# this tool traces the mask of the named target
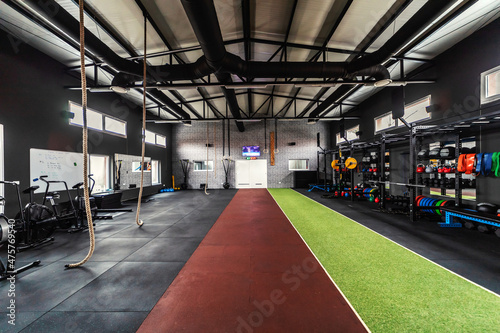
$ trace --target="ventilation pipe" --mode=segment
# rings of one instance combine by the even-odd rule
[[[231,74],[253,78],[352,78],[358,76],[367,76],[374,77],[377,82],[386,84],[390,82],[390,76],[386,68],[380,64],[387,59],[413,37],[420,28],[440,14],[452,1],[429,1],[390,39],[378,51],[349,63],[329,62],[322,63],[296,62],[261,62],[245,61],[235,55],[226,52],[216,14],[214,5],[212,0],[182,0],[183,5],[204,53],[195,63],[157,66],[149,66],[149,73],[154,83],[164,83],[169,81],[198,79],[213,73],[222,84],[228,84],[232,82]],[[133,85],[141,75],[141,63],[127,60],[120,57],[99,39],[87,31],[87,46],[90,51],[121,73],[116,75],[114,83]],[[37,0],[23,0],[31,7],[43,15],[71,37],[78,38],[78,22],[60,6],[48,12],[45,4]],[[190,120],[190,116],[174,102],[161,92],[154,92],[153,96],[165,104],[184,119]],[[222,89],[234,118],[242,118],[233,89]],[[316,117],[330,105],[322,103],[319,108],[310,113],[310,117]],[[238,123],[239,130],[243,130],[243,125]],[[54,1],[53,6],[59,6]]]
[[[201,47],[207,64],[210,67],[220,83],[225,84],[229,84],[233,82],[231,76],[228,72],[222,70],[225,58],[229,55],[226,51],[223,41],[222,35],[214,5],[212,0],[192,1],[194,0],[181,0],[182,4]],[[234,90],[223,87],[222,90],[227,102],[232,115],[236,119],[241,119],[240,110]],[[243,123],[236,122],[239,131],[242,132],[245,130]]]
[[[346,66],[347,72],[352,72],[361,73],[365,69],[369,69],[376,65],[386,61],[420,31],[420,29],[440,15],[440,14],[455,1],[442,1],[429,1],[409,20],[378,50],[368,55],[353,61]],[[323,102],[314,110],[309,115],[309,119],[316,118],[340,98],[346,94],[352,87],[341,86],[335,91]],[[370,74],[366,73],[361,75],[375,75],[375,73]]]

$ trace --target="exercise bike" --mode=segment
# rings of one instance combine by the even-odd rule
[[[54,221],[50,217],[47,221],[39,220],[40,224],[32,223],[26,219],[25,210],[23,210],[19,186],[16,182],[6,181],[0,181],[0,184],[11,185],[15,186],[20,212],[18,213],[19,218],[13,219],[8,219],[4,214],[0,214],[0,248],[7,244],[7,267],[0,258],[0,281],[18,274],[28,269],[36,266],[40,264],[40,260],[34,261],[20,268],[15,269],[16,253],[20,251],[20,245],[24,245],[25,248],[40,245],[54,239],[52,238],[36,239],[38,229],[47,225]],[[5,198],[0,196],[0,205],[5,205]],[[31,207],[28,203],[26,209],[29,211]]]
[[[33,180],[35,181],[40,180],[46,184],[42,205],[45,205],[47,201],[49,202],[53,213],[58,222],[59,228],[66,229],[71,229],[67,232],[74,232],[83,230],[82,226],[78,224],[77,211],[75,208],[73,200],[70,193],[66,181],[61,181],[47,180],[48,175],[43,175],[38,178]],[[68,201],[62,202],[58,202],[61,197],[59,192],[50,191],[50,184],[63,184]]]
[[[77,195],[74,200],[74,206],[76,209],[77,222],[77,226],[79,226],[78,231],[84,230],[88,228],[88,221],[86,224],[87,218],[85,203],[85,199],[83,194],[81,190],[84,183],[80,182],[72,186],[72,189],[75,189],[77,191]],[[96,218],[97,214],[97,208],[94,197],[90,196],[89,199],[91,210],[92,221]],[[92,173],[87,177],[93,182],[90,190],[89,191],[89,195],[90,195],[95,185],[95,181],[92,177]]]

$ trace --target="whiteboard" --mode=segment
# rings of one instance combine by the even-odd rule
[[[30,151],[30,170],[31,186],[36,185],[40,187],[35,193],[43,193],[45,190],[45,183],[39,180],[35,181],[37,179],[42,175],[47,175],[47,180],[53,180],[66,181],[69,189],[70,188],[77,183],[83,181],[83,154],[79,153],[60,151],[46,150],[31,148]],[[50,184],[50,191],[60,191],[65,189],[64,184]]]

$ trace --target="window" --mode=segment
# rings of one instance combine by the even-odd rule
[[[166,147],[166,137],[162,135],[158,134],[148,130],[146,130],[145,135],[145,142],[151,144],[163,147]]]
[[[161,162],[158,160],[152,160],[151,163],[152,182],[152,184],[160,184],[161,182]]]
[[[347,140],[350,141],[356,140],[359,139],[359,135],[356,133],[359,133],[359,125],[355,126],[355,127],[345,130],[345,135]],[[340,137],[340,133],[337,133],[336,137],[336,141],[337,145],[344,141],[344,139]]]
[[[97,111],[87,108],[87,124],[88,128],[110,134],[118,135],[126,138],[126,122],[116,118],[109,116]],[[81,106],[75,103],[70,101],[69,106],[70,111],[75,116],[68,122],[72,125],[83,127],[83,111]]]
[[[213,171],[213,161],[193,161],[194,167],[194,171],[207,171],[207,167],[208,169],[208,171]]]
[[[105,119],[105,131],[115,133],[124,136],[126,136],[126,122],[121,121],[114,118],[108,117],[110,116],[105,116],[104,121]]]
[[[392,112],[390,112],[385,114],[374,119],[375,121],[375,133],[391,128],[396,126],[396,120],[392,118]]]
[[[405,105],[404,115],[403,119],[409,123],[414,123],[426,119],[430,119],[430,114],[426,111],[426,107],[430,105],[431,96],[430,95],[426,97],[409,104]],[[402,122],[397,126],[405,126]]]
[[[481,104],[489,103],[500,99],[500,66],[499,66],[492,69],[481,74]]]
[[[108,156],[98,155],[90,155],[90,173],[94,175],[91,177],[95,180],[95,184],[93,189],[93,193],[105,192],[106,190],[110,188],[110,177],[109,168],[110,170],[109,158]],[[89,186],[93,186],[90,183]]]
[[[148,130],[145,130],[145,142],[151,144],[156,144],[156,137],[155,133]]]
[[[294,160],[289,160],[289,170],[309,170],[309,160],[307,159],[292,159]]]
[[[159,146],[166,147],[166,137],[158,134],[156,134],[156,144]]]

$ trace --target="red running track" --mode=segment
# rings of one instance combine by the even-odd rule
[[[367,332],[366,328],[324,271],[266,189],[239,190],[183,268],[140,327],[138,332],[237,332],[241,333],[266,332]]]

